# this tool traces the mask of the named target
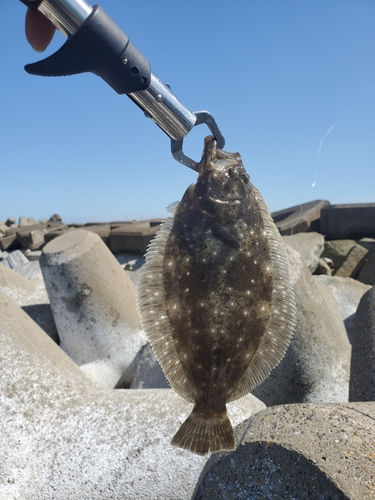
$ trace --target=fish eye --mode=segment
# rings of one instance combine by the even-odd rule
[[[229,167],[227,171],[228,175],[231,177],[233,177],[235,175],[236,171],[233,167]]]

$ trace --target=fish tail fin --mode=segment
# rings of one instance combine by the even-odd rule
[[[225,410],[221,413],[207,416],[198,411],[195,405],[192,412],[182,425],[171,441],[172,445],[185,449],[200,455],[205,455],[209,452],[232,451],[235,449],[236,445],[233,428]]]

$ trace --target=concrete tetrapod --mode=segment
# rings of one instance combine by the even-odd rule
[[[290,267],[290,273],[296,296],[297,324],[294,335],[283,359],[264,382],[252,391],[254,395],[263,401],[268,406],[283,404],[311,402],[322,402],[327,403],[348,402],[351,347],[349,343],[339,307],[331,292],[325,287],[315,282],[309,270],[298,252],[292,248],[288,246],[288,256]]]
[[[98,235],[92,232],[76,229],[56,238],[45,246],[40,261],[41,267],[60,340],[60,346],[76,363],[102,387],[113,388],[119,381],[130,386],[136,369],[136,357],[142,345],[146,343],[145,336],[141,329],[135,301],[135,286]]]
[[[278,406],[266,409],[239,425],[234,431],[240,446],[233,452],[213,455],[207,463],[193,496],[193,500],[221,500],[274,499],[323,500],[355,500],[374,499],[375,492],[375,403],[356,403],[322,404],[305,403],[293,405]]]
[[[171,437],[191,411],[191,406],[170,389],[150,390],[107,390],[99,388],[73,362],[8,296],[0,295],[0,498],[6,500],[106,500],[112,499],[143,500],[190,499],[199,476],[207,459],[169,445]],[[250,394],[227,406],[234,426],[265,407]]]
[[[349,396],[351,401],[375,401],[375,286],[374,286],[364,294],[359,304],[355,319],[355,324],[353,340],[353,346],[351,362],[350,385]]]

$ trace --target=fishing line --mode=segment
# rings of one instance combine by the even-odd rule
[[[291,231],[290,236],[294,235],[293,234],[293,230],[296,226],[300,219],[303,211],[302,206],[302,204],[301,203],[299,213],[298,213],[295,221],[292,225],[290,229]]]
[[[351,112],[375,87],[375,83],[371,88],[366,91],[354,104],[350,106],[340,119],[337,120],[326,132],[320,140],[317,154],[316,163],[315,175],[315,179],[311,186],[313,188],[315,187],[318,179],[318,170],[320,155],[322,148],[323,143],[326,138],[341,121],[343,121],[347,114]]]

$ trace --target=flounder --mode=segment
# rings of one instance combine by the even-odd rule
[[[173,438],[172,444],[201,455],[222,450],[234,450],[236,445],[231,423],[227,415],[226,404],[247,394],[263,381],[284,356],[295,326],[295,305],[293,289],[289,278],[286,252],[283,242],[260,193],[251,183],[239,154],[217,150],[214,137],[207,137],[196,184],[189,187],[173,212],[173,217],[166,220],[148,248],[138,287],[137,302],[143,328],[171,387],[181,396],[195,405],[192,412]]]

